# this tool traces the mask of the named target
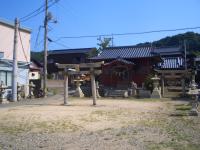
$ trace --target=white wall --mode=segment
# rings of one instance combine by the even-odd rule
[[[8,25],[8,26],[4,24],[3,25],[0,21],[0,52],[4,52],[4,55],[3,59],[7,59],[12,60],[13,58],[13,54],[14,36],[14,28]],[[30,62],[30,39],[31,37],[30,32],[27,32],[23,30],[20,30],[21,36],[22,41],[25,53],[25,55],[23,51],[21,42],[20,41],[20,37],[18,33],[18,48],[17,46],[18,52],[17,57],[18,61],[26,62]],[[25,58],[27,57],[27,59]],[[26,57],[25,56],[26,54]]]
[[[32,71],[30,72],[29,73],[29,80],[36,80],[40,79],[40,75],[38,71]]]

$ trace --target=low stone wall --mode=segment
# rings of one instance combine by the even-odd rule
[[[150,98],[151,96],[151,92],[149,90],[139,89],[138,90],[138,94],[139,98]]]

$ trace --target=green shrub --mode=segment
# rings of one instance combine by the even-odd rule
[[[153,74],[149,74],[146,78],[144,82],[144,85],[146,89],[151,91],[152,93],[153,89],[153,82],[151,78],[155,77],[154,76]]]

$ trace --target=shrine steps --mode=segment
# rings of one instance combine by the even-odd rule
[[[114,90],[110,89],[112,90],[106,90],[105,94],[103,95],[106,97],[128,97],[128,90]]]

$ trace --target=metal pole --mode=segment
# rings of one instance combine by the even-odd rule
[[[47,31],[48,33],[47,29],[48,21],[48,16],[47,18],[48,14],[48,0],[45,0],[45,13],[44,28],[44,60],[43,75],[43,87],[44,97],[48,96],[47,95],[47,85],[46,87],[47,79]]]
[[[17,101],[17,72],[18,68],[17,61],[17,54],[18,38],[19,22],[17,18],[15,20],[15,25],[14,38],[14,42],[13,57],[13,65],[12,80],[12,100],[13,102]]]
[[[114,40],[113,42],[114,38],[112,33],[112,48],[114,45]]]

